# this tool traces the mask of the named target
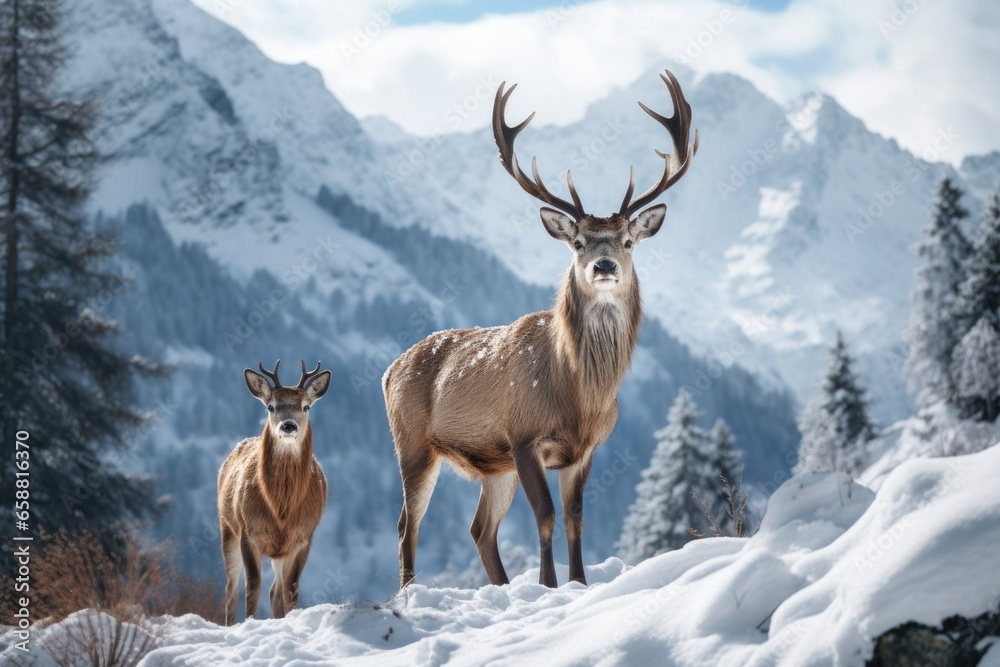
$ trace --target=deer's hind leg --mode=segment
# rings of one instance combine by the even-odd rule
[[[237,605],[239,579],[242,569],[242,563],[240,551],[240,538],[233,529],[222,523],[220,530],[221,535],[223,558],[227,581],[225,590],[224,613],[224,623],[228,626],[236,623]]]
[[[495,585],[503,585],[509,583],[497,546],[497,534],[500,523],[508,511],[517,489],[518,479],[515,471],[481,478],[482,485],[480,497],[475,516],[470,529],[471,534],[491,583]]]
[[[406,586],[415,576],[414,566],[415,554],[420,523],[426,511],[440,470],[441,460],[427,444],[415,451],[397,448],[403,489],[403,505],[398,524],[400,572],[400,588]]]

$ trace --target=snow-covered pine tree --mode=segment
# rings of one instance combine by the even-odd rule
[[[986,316],[994,327],[1000,326],[1000,193],[993,193],[982,220],[981,230],[965,272],[965,280],[961,287],[957,311],[970,329],[982,318]]]
[[[626,562],[635,563],[660,553],[681,547],[693,538],[688,529],[694,528],[702,532],[709,532],[703,506],[691,495],[715,500],[720,486],[718,462],[714,456],[715,448],[708,435],[697,423],[699,412],[690,394],[681,388],[669,412],[667,426],[655,433],[658,443],[648,466],[642,473],[642,478],[636,488],[636,500],[629,509],[617,547],[619,555]]]
[[[718,418],[709,433],[709,440],[713,444],[720,474],[730,481],[737,477],[742,467],[742,461],[740,453],[735,447],[735,438],[724,419]]]
[[[61,41],[64,3],[53,0],[13,0],[0,3],[0,273],[0,436],[11,454],[0,462],[0,502],[6,513],[14,507],[15,432],[30,433],[31,479],[43,482],[31,488],[31,530],[41,525],[52,531],[64,526],[114,538],[123,518],[141,516],[153,505],[148,483],[123,472],[107,454],[131,442],[145,417],[133,407],[132,381],[137,372],[153,369],[145,361],[122,354],[108,344],[118,327],[101,314],[105,298],[121,290],[121,280],[109,271],[108,260],[114,247],[113,239],[96,233],[85,224],[81,210],[92,189],[94,172],[103,160],[90,139],[96,134],[97,110],[91,102],[65,99],[54,84],[69,56]],[[4,544],[0,556],[1,562],[11,563],[10,545]]]
[[[849,355],[842,333],[838,331],[833,345],[830,349],[830,362],[824,377],[820,393],[805,408],[799,418],[799,428],[802,435],[799,451],[799,459],[793,472],[841,471],[852,475],[859,472],[865,461],[866,444],[876,436],[876,428],[868,413],[869,401],[863,388],[852,370],[853,359]]]
[[[917,246],[916,250],[923,262],[916,274],[916,285],[911,296],[911,308],[906,337],[910,344],[907,368],[912,384],[920,393],[920,401],[925,404],[937,400],[952,400],[955,388],[951,373],[951,355],[963,333],[956,313],[959,291],[965,279],[965,265],[973,249],[961,228],[961,223],[969,214],[960,201],[964,192],[946,176],[940,184],[931,225],[926,229],[928,238]]]
[[[963,338],[953,352],[952,375],[955,382],[959,408],[964,416],[994,421],[1000,410],[996,389],[1000,379],[993,365],[1000,351],[995,349],[997,332],[1000,328],[1000,193],[994,193],[983,217],[980,234],[966,269],[966,278],[961,287],[956,312],[963,326]]]
[[[955,380],[957,397],[962,400],[968,402],[968,409],[975,410],[982,420],[993,422],[1000,411],[1000,335],[989,317],[984,315],[965,335],[955,349],[953,355],[952,374]]]

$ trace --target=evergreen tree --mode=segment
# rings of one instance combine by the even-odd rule
[[[728,481],[733,482],[738,476],[742,467],[740,452],[735,447],[735,438],[725,421],[719,418],[715,423],[709,433],[709,439],[714,448],[714,454],[718,463],[718,467],[721,476],[725,477]]]
[[[985,317],[994,328],[1000,327],[1000,193],[993,193],[982,221],[980,236],[968,264],[965,280],[961,287],[957,312],[969,328]]]
[[[989,317],[984,315],[962,339],[954,351],[952,373],[955,380],[957,396],[966,401],[984,420],[992,422],[996,419],[1000,410],[1000,335]]]
[[[98,119],[93,102],[67,100],[56,94],[54,81],[69,56],[61,41],[61,3],[54,0],[12,0],[0,4],[0,264],[0,367],[0,431],[9,453],[0,463],[0,499],[7,521],[15,500],[13,449],[17,432],[30,433],[30,529],[69,527],[114,537],[113,525],[123,518],[142,515],[152,505],[145,483],[121,472],[111,454],[139,435],[144,417],[132,407],[131,389],[136,372],[152,368],[144,359],[129,359],[109,345],[117,326],[102,314],[123,285],[109,268],[112,239],[87,228],[80,211],[92,188],[94,171],[103,160],[88,137]]]
[[[912,383],[921,389],[922,403],[937,399],[952,400],[955,388],[951,373],[951,355],[963,332],[958,328],[957,307],[958,295],[965,278],[965,264],[973,248],[961,229],[961,223],[970,213],[959,203],[964,192],[946,176],[940,185],[933,213],[932,223],[927,230],[928,238],[916,248],[924,262],[917,272],[915,289],[911,297],[910,320],[906,336],[910,343],[910,354],[906,364]]]
[[[866,444],[876,436],[875,426],[868,413],[869,401],[852,369],[853,360],[850,356],[841,334],[838,330],[834,344],[830,350],[830,364],[824,376],[820,394],[809,403],[799,418],[799,428],[802,435],[797,463],[793,472],[839,471],[854,475],[860,471],[865,461]]]
[[[658,443],[650,462],[636,488],[636,500],[629,510],[617,548],[620,557],[627,562],[635,563],[665,551],[679,548],[692,539],[689,529],[693,528],[706,533],[708,529],[703,507],[692,494],[703,499],[716,499],[720,485],[718,462],[713,455],[715,449],[704,430],[697,425],[698,410],[689,393],[681,388],[669,412],[667,426],[655,433]]]

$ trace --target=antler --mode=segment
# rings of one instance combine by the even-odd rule
[[[655,149],[656,154],[665,160],[664,172],[659,181],[634,201],[630,201],[635,187],[635,168],[630,166],[630,181],[619,214],[629,219],[637,211],[653,201],[680,179],[687,170],[699,144],[699,135],[696,129],[693,146],[688,147],[692,109],[684,97],[677,79],[668,69],[660,76],[671,95],[674,111],[673,116],[665,117],[653,111],[640,101],[639,106],[648,114],[667,129],[672,139],[674,153],[667,154]],[[678,156],[682,154],[683,160]]]
[[[316,368],[312,371],[307,371],[306,366],[303,359],[302,364],[302,375],[296,388],[303,389],[309,381],[319,373],[321,362],[318,362]]]
[[[508,126],[505,122],[505,111],[506,105],[517,84],[512,85],[508,91],[504,92],[505,82],[502,82],[496,94],[493,110],[493,132],[500,154],[500,162],[526,192],[535,198],[553,207],[561,210],[578,220],[586,215],[573,182],[571,171],[567,171],[567,181],[573,204],[552,194],[544,185],[538,171],[535,157],[532,158],[532,170],[533,180],[528,178],[520,169],[512,146],[517,136],[535,116],[534,111],[523,121],[514,127]]]
[[[278,377],[278,369],[280,365],[280,358],[276,362],[276,363],[273,371],[268,371],[264,369],[260,361],[259,366],[260,371],[272,381],[274,388],[278,388],[282,386]]]

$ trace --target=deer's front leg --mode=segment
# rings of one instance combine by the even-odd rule
[[[245,579],[245,616],[247,620],[257,617],[257,609],[261,586],[261,553],[244,532],[241,536],[240,548],[243,562]]]
[[[291,611],[298,608],[299,588],[300,579],[309,553],[311,541],[310,535],[310,542],[303,547],[291,558],[285,574],[283,595],[285,608],[286,612]]]
[[[540,551],[540,572],[539,583],[552,588],[557,586],[552,550],[552,538],[555,522],[555,511],[545,472],[544,465],[534,442],[515,447],[514,456],[517,473],[526,495],[535,515],[539,533]]]
[[[588,455],[586,459],[559,471],[559,483],[564,515],[564,521],[569,554],[569,579],[586,585],[586,580],[582,556],[583,500],[584,491],[591,467],[592,460]]]

